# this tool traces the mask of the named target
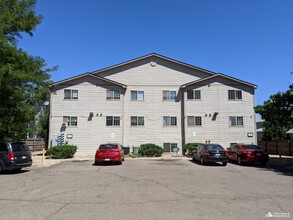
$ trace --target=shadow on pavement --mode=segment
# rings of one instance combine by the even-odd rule
[[[266,167],[260,167],[260,169],[262,169],[275,172],[281,175],[293,176],[293,158],[270,158],[269,162],[267,163]]]

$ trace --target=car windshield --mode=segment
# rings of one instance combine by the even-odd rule
[[[118,145],[108,144],[102,144],[104,145],[100,145],[99,149],[118,149]]]
[[[23,143],[11,143],[12,148],[13,152],[24,151],[28,151],[29,149],[27,145]]]
[[[260,150],[261,148],[255,145],[245,145],[243,146],[245,149],[254,150]]]
[[[206,145],[205,149],[208,150],[221,150],[224,148],[222,146],[218,145]]]

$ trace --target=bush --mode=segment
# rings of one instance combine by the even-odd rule
[[[140,146],[139,153],[141,156],[152,157],[157,157],[162,155],[164,151],[163,148],[157,145],[153,144],[143,144]]]
[[[197,149],[197,147],[198,147],[200,143],[188,143],[184,145],[183,150],[184,156],[186,152],[187,151],[191,152],[193,150]]]
[[[77,148],[77,146],[71,145],[59,145],[61,146],[57,146],[50,148],[46,151],[46,155],[54,159],[59,159],[72,158],[76,152]]]

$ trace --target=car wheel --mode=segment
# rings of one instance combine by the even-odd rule
[[[122,165],[122,160],[117,163],[120,165]]]
[[[261,162],[260,165],[262,166],[266,166],[267,162]]]
[[[201,165],[204,165],[204,158],[202,157],[201,156],[200,161]]]
[[[1,174],[3,170],[2,169],[2,165],[0,163],[0,172]]]
[[[227,162],[222,162],[222,165],[225,166],[227,165]]]
[[[123,155],[122,161],[124,161],[124,157]]]
[[[240,156],[239,157],[238,155],[237,160],[238,165],[241,165],[242,164],[242,160]]]
[[[192,161],[195,162],[196,162],[196,160],[194,156],[192,156]]]

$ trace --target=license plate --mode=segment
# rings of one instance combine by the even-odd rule
[[[108,158],[106,158],[105,161],[110,161],[110,159]]]
[[[22,159],[26,159],[27,157],[26,156],[22,156]]]
[[[219,157],[220,156],[222,155],[220,154],[215,154],[215,156]]]

